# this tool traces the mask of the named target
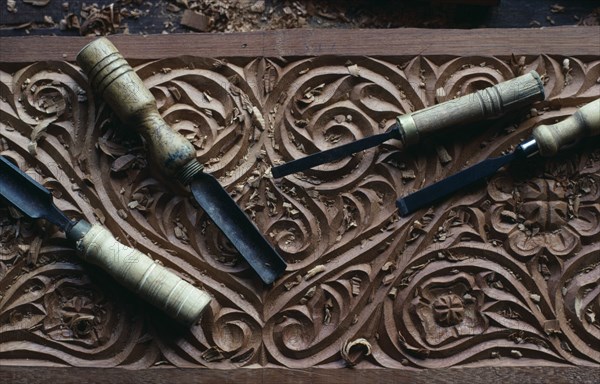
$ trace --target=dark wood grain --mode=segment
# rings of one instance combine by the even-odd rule
[[[587,384],[597,383],[600,378],[600,369],[583,367],[578,368],[566,367],[520,367],[516,368],[497,367],[416,371],[380,370],[356,370],[352,369],[340,370],[315,369],[305,370],[265,369],[221,370],[169,369],[153,369],[133,371],[122,369],[58,368],[0,367],[0,381],[7,383],[20,384],[41,382],[67,384],[84,382],[88,384],[99,383],[172,383],[176,382],[234,384],[234,383],[293,384],[303,382],[331,384],[336,383],[356,384],[361,383],[397,384],[404,383],[424,384],[476,382],[491,384],[516,383],[570,383]]]
[[[118,35],[111,38],[128,59],[147,60],[183,55],[215,57],[288,57],[330,55],[410,56],[422,54],[431,56],[496,55],[532,55],[545,54],[559,57],[572,55],[597,59],[600,54],[600,27],[543,29],[473,30],[468,31],[403,29],[382,31],[364,30],[345,31],[335,30],[303,30],[258,32],[246,34],[197,34],[142,37],[138,36]],[[138,383],[204,382],[209,383],[295,383],[302,382],[323,383],[422,383],[461,382],[512,383],[595,383],[600,381],[600,369],[588,367],[526,367],[522,366],[500,367],[478,367],[466,369],[421,370],[405,369],[341,369],[333,365],[328,369],[310,369],[306,370],[261,368],[257,369],[247,368],[234,370],[161,368],[137,370],[122,369],[18,367],[0,366],[0,382],[11,383],[57,382],[62,383],[97,383],[101,382]],[[48,60],[73,61],[79,49],[92,38],[74,37],[27,37],[23,38],[0,38],[0,62],[20,66],[24,63]],[[35,364],[21,360],[19,364]],[[515,364],[524,362],[515,360]]]
[[[217,34],[154,35],[144,37],[129,35],[116,35],[109,37],[128,59],[144,60],[185,55],[208,57],[257,57],[340,55],[399,56],[430,55],[474,55],[525,54],[576,55],[580,57],[600,55],[600,27],[559,27],[550,29],[498,29],[452,30],[402,29],[382,30],[301,30],[269,31],[245,33]],[[63,60],[74,61],[78,51],[93,37],[66,37],[32,36],[0,38],[0,60],[5,63],[21,63],[42,60]]]

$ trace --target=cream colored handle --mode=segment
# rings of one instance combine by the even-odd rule
[[[162,118],[157,109],[155,98],[145,86],[141,79],[122,56],[114,45],[107,38],[103,37],[95,40],[88,44],[78,53],[76,60],[88,77],[88,81],[95,93],[102,97],[124,124],[131,126],[145,137],[151,158],[165,176],[177,178],[184,185],[189,183],[194,175],[202,170],[202,166],[196,159],[195,149],[191,143],[180,134],[173,130]]]
[[[544,99],[544,90],[542,80],[536,72],[532,72],[485,89],[414,112],[397,117],[397,124],[400,128],[403,144],[408,146],[417,144],[422,137],[449,127],[472,123],[480,120],[496,118],[506,113]]]
[[[150,303],[163,310],[170,316],[183,323],[190,325],[196,322],[211,299],[207,293],[193,286],[153,260],[149,257],[134,249],[119,243],[109,231],[96,223],[77,243],[77,249],[83,259],[105,270],[124,286],[136,293]]]
[[[533,134],[539,149],[539,153],[543,156],[550,156],[554,155],[563,147],[586,137],[600,135],[600,99],[596,99],[577,110],[574,114],[555,124],[547,125],[540,125],[534,129]]]

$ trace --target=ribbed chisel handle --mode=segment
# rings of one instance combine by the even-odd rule
[[[146,138],[151,158],[165,176],[170,178],[175,177],[183,184],[188,184],[193,176],[202,170],[202,166],[196,159],[196,154],[193,145],[181,135],[173,130],[162,118],[157,109],[156,100],[114,45],[106,38],[102,37],[93,41],[84,47],[77,55],[77,62],[87,75],[92,88],[111,108],[126,125],[130,125]]]
[[[77,250],[83,259],[105,270],[121,284],[180,322],[190,325],[196,322],[210,301],[210,296],[205,292],[193,286],[139,251],[119,243],[107,229],[99,225],[93,225],[82,238],[77,241]]]
[[[397,117],[397,123],[402,134],[402,139],[405,146],[415,145],[425,136],[449,127],[472,123],[480,120],[497,118],[509,112],[523,107],[534,102],[544,100],[544,90],[542,81],[536,71],[532,72],[485,89],[414,112]]]
[[[542,156],[550,156],[554,155],[563,147],[573,143],[586,137],[600,135],[600,98],[585,105],[579,109],[572,115],[561,121],[555,124],[547,125],[541,125],[534,129],[533,134],[538,146],[539,152]]]

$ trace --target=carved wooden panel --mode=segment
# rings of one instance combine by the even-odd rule
[[[543,365],[600,365],[600,149],[597,137],[552,159],[533,159],[497,173],[493,178],[428,209],[403,219],[396,214],[395,199],[479,161],[512,150],[537,124],[555,122],[600,95],[600,56],[407,56],[369,57],[343,56],[214,59],[189,56],[139,62],[135,69],[155,96],[164,119],[193,143],[200,158],[289,263],[288,272],[271,287],[264,287],[205,215],[168,180],[160,180],[147,162],[143,140],[124,129],[92,94],[79,68],[63,60],[0,68],[0,151],[53,192],[55,204],[71,216],[105,224],[122,241],[145,252],[215,297],[200,323],[188,330],[179,328],[123,290],[102,273],[80,262],[61,232],[48,225],[20,218],[16,211],[0,205],[0,364],[147,368],[157,366],[228,368],[245,367],[359,367],[414,368]],[[388,129],[395,116],[486,87],[532,70],[542,74],[548,99],[521,114],[456,130],[402,153],[394,141],[334,163],[276,181],[269,177],[270,166]]]

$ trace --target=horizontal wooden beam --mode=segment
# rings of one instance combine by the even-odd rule
[[[184,55],[207,57],[258,57],[344,55],[396,56],[433,55],[474,55],[525,54],[530,55],[543,54],[573,56],[600,56],[600,27],[555,27],[536,29],[483,29],[465,30],[399,29],[376,30],[301,29],[222,34],[203,34],[199,33],[143,36],[139,35],[115,35],[109,37],[127,58],[145,60]],[[78,50],[94,38],[88,37],[29,36],[0,38],[0,61],[6,63],[24,63],[45,60],[61,60],[74,61]]]
[[[595,383],[600,375],[600,369],[589,367],[539,367],[489,367],[461,369],[436,369],[417,371],[411,370],[371,369],[367,370],[345,369],[309,369],[305,370],[271,369],[267,368],[259,369],[211,370],[158,368],[141,370],[82,368],[5,367],[0,367],[0,381],[7,383],[20,384],[40,382],[68,384],[116,383],[168,383],[179,382],[194,383],[198,382],[226,384],[241,383],[264,383],[295,384],[301,382],[309,382],[313,384],[325,384],[336,383],[359,384],[375,382],[382,384],[390,384],[411,383],[416,384],[477,382],[489,384],[499,384],[519,382],[524,383]]]

